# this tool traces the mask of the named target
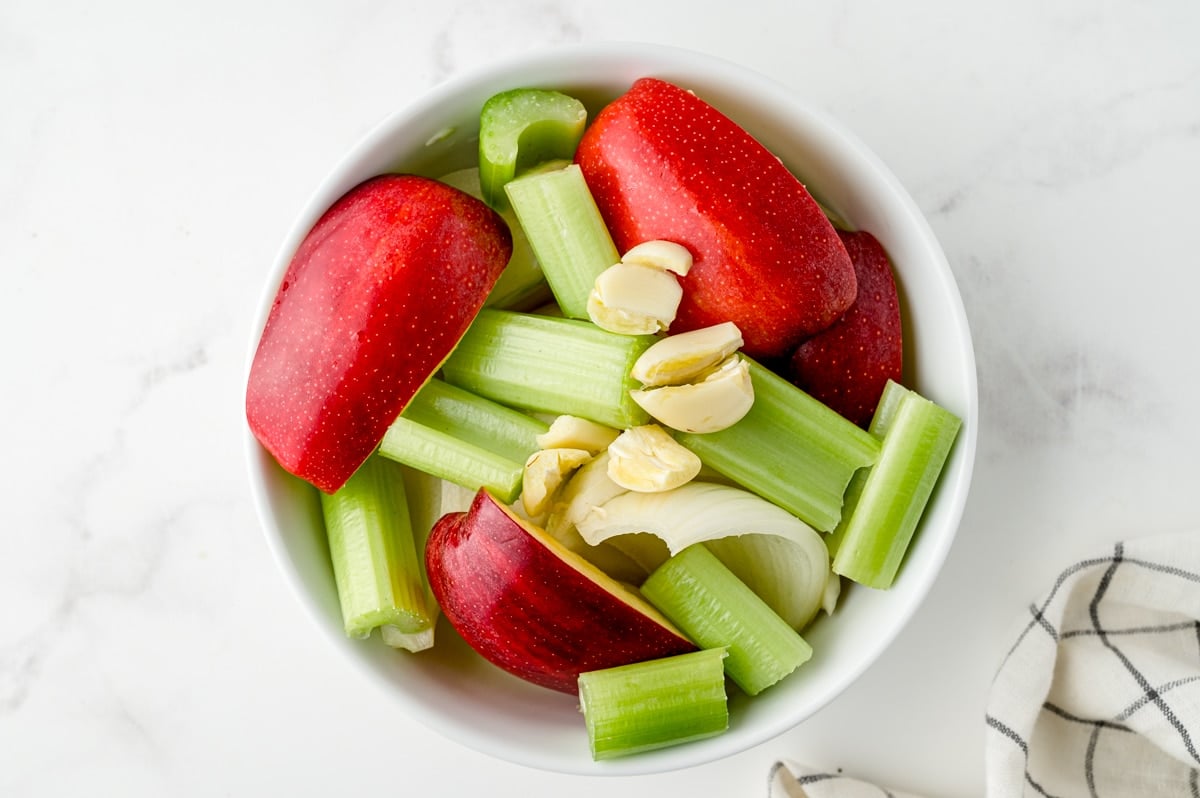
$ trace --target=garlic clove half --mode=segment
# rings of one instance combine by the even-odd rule
[[[631,491],[642,492],[658,492],[672,489],[691,481],[699,472],[702,465],[699,457],[676,441],[661,426],[650,424],[631,428],[623,432],[608,448],[609,460],[607,470],[608,476],[614,483]]]
[[[685,246],[668,240],[650,240],[634,246],[621,257],[621,263],[649,266],[672,272],[684,277],[690,270],[693,264],[693,256]]]
[[[688,433],[705,433],[718,431],[730,427],[745,416],[753,405],[754,394],[747,361],[735,354],[730,356],[698,382],[681,385],[671,385],[631,391],[631,398],[657,421],[670,428]]]
[[[620,434],[620,430],[581,417],[563,414],[554,418],[546,432],[536,437],[536,443],[541,449],[560,448],[570,448],[587,450],[594,455],[606,449],[611,442]]]
[[[537,517],[549,510],[561,487],[577,469],[592,459],[593,454],[587,450],[574,448],[546,448],[533,453],[527,460],[524,466],[521,499],[523,507],[530,517]]]
[[[636,360],[630,374],[645,386],[677,385],[694,381],[738,351],[743,346],[743,338],[738,326],[731,321],[668,336],[654,343]]]
[[[588,317],[600,327],[611,332],[636,335],[656,333],[667,330],[675,318],[682,296],[682,288],[674,274],[652,266],[618,263],[608,268],[597,276],[587,304]]]

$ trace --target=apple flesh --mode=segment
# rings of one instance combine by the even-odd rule
[[[676,85],[654,78],[642,78],[600,112],[582,137],[575,158],[621,253],[646,240],[665,239],[687,246],[693,256],[693,267],[681,281],[685,292],[670,331],[676,333],[732,321],[743,333],[745,353],[758,358],[779,358],[789,353],[801,340],[826,328],[846,311],[856,295],[855,271],[837,233],[810,193],[786,166],[743,128],[697,96]]]
[[[444,615],[461,637],[487,660],[521,679],[561,692],[576,694],[579,673],[693,651],[697,648],[643,599],[531,524],[518,517],[482,488],[467,511],[446,514],[435,525],[426,544],[426,564],[431,587]]]
[[[859,426],[868,427],[888,379],[900,382],[903,365],[903,333],[897,289],[890,261],[885,248],[867,231],[839,232],[856,270],[858,290],[855,302],[833,326],[799,344],[788,363],[788,375],[793,383]]]
[[[283,468],[329,493],[335,492],[374,451],[387,429],[411,398],[443,362],[476,315],[512,253],[511,233],[500,216],[478,199],[437,181],[412,175],[389,174],[373,178],[350,190],[327,210],[303,240],[288,267],[270,311],[253,360],[247,386],[245,408],[251,431]]]

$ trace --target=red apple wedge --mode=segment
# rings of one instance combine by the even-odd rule
[[[356,186],[331,206],[304,238],[287,269],[271,309],[251,367],[244,404],[251,431],[283,468],[329,493],[336,491],[369,456],[412,396],[440,366],[469,326],[511,256],[511,233],[501,217],[476,198],[436,181],[411,175],[383,175]]]
[[[889,257],[880,242],[868,232],[839,232],[854,265],[858,284],[857,298],[844,315],[828,329],[802,342],[792,355],[788,363],[789,377],[793,383],[859,426],[868,427],[887,380],[900,381],[903,367],[903,334],[897,290]]]
[[[646,240],[665,239],[685,245],[693,255],[692,269],[681,280],[685,292],[671,329],[672,334],[732,320],[742,332],[747,355],[770,359],[788,354],[801,339],[824,329],[846,311],[857,294],[853,266],[833,227],[802,183],[782,163],[743,128],[697,96],[676,85],[655,78],[642,78],[598,114],[578,145],[576,160],[621,253]]]
[[[564,693],[577,693],[577,678],[582,672],[693,651],[697,648],[644,600],[547,535],[544,531],[514,515],[485,490],[479,490],[468,511],[444,515],[435,525],[426,544],[426,562],[431,588],[447,620],[473,649],[497,666],[525,680]]]

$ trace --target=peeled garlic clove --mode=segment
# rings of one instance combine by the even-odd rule
[[[593,458],[592,453],[583,449],[569,448],[550,448],[537,451],[530,456],[524,466],[521,498],[525,511],[532,517],[537,517],[548,510],[557,492],[571,474],[578,468]]]
[[[692,253],[684,246],[674,242],[665,240],[650,240],[636,245],[624,254],[621,259],[621,263],[642,265],[662,269],[683,276],[687,274],[693,263]]]
[[[603,450],[619,435],[620,430],[579,417],[570,415],[559,415],[551,423],[547,431],[536,437],[536,443],[541,449],[560,448],[571,448],[587,450],[594,455]]]
[[[574,528],[606,502],[629,490],[614,482],[608,475],[608,465],[611,459],[606,449],[598,454],[574,473],[554,499],[544,527],[552,537],[564,542],[570,540],[573,534],[578,535]]]
[[[753,405],[754,397],[748,362],[733,354],[699,382],[682,385],[672,385],[632,391],[630,396],[656,420],[670,428],[689,433],[715,432],[731,426],[745,416]]]
[[[675,275],[661,269],[643,265],[619,263],[608,268],[597,276],[587,304],[588,315],[595,324],[608,331],[626,334],[649,334],[667,330],[674,320],[682,295],[682,289]]]
[[[648,348],[636,361],[631,371],[632,376],[646,386],[675,385],[691,382],[738,351],[743,346],[743,338],[737,325],[732,322],[727,322],[669,336],[658,341]]]
[[[699,457],[676,441],[661,427],[651,424],[631,428],[622,433],[608,448],[609,459],[607,472],[610,479],[618,485],[632,491],[643,492],[656,492],[668,490],[687,483],[699,473],[702,465]]]

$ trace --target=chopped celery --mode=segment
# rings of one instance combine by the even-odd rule
[[[578,679],[580,707],[584,716],[593,759],[600,760],[657,749],[718,735],[728,729],[728,706],[723,666],[726,651],[722,648],[711,648],[668,657],[582,673]]]
[[[517,88],[498,93],[487,100],[481,108],[479,146],[480,179],[483,199],[494,208],[503,209],[506,205],[504,186],[521,172],[549,160],[571,159],[586,126],[587,110],[580,100],[557,91],[532,88]]]
[[[820,531],[831,531],[841,518],[843,496],[855,471],[874,462],[881,448],[877,439],[760,364],[748,359],[755,402],[745,417],[727,429],[704,434],[680,433],[676,439],[698,455],[706,466],[785,509]]]
[[[621,429],[648,422],[648,416],[631,398],[630,391],[639,385],[629,374],[633,363],[654,340],[651,336],[632,336],[610,333],[584,321],[484,308],[442,367],[445,381],[505,405],[543,413],[573,415]]]
[[[702,544],[693,544],[658,567],[641,586],[642,595],[701,648],[727,647],[729,653],[724,663],[726,672],[748,695],[756,695],[792,672],[811,657],[812,649],[805,640],[711,552]]]
[[[577,319],[588,319],[587,302],[597,276],[607,268],[619,262],[620,256],[578,165],[572,164],[560,169],[528,174],[506,184],[507,195],[564,316]]]
[[[379,447],[379,454],[470,489],[487,487],[506,503],[514,502],[520,491],[525,460],[538,449],[537,437],[549,428],[544,422],[438,379],[431,379],[413,398],[400,416],[388,429]]]
[[[394,627],[384,641],[416,651],[432,646],[434,613],[427,602],[429,591],[415,543],[400,465],[372,455],[335,494],[321,494],[321,503],[345,630],[350,637],[365,638],[377,627]]]
[[[842,521],[828,541],[833,555],[833,572],[873,588],[886,589],[892,584],[962,422],[957,416],[924,397],[889,380],[869,429],[882,441],[881,454],[871,469],[855,479],[847,493],[847,507]]]

